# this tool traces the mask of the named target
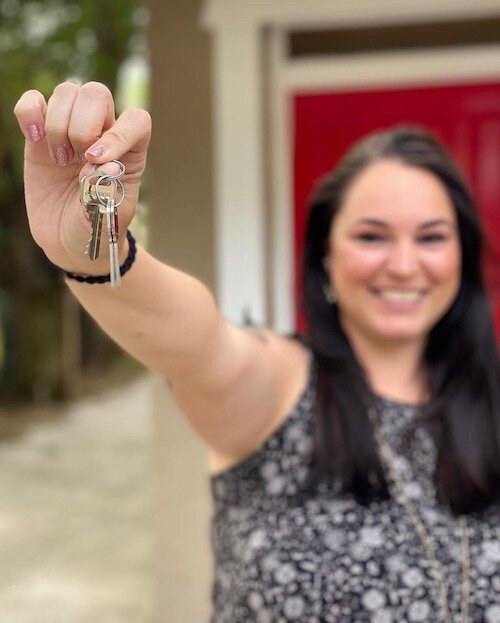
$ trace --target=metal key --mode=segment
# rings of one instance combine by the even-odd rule
[[[100,250],[100,244],[102,231],[103,215],[100,204],[92,203],[85,206],[88,218],[90,219],[91,225],[91,235],[86,248],[86,252],[90,260],[94,261],[98,258]]]
[[[125,166],[119,161],[113,160],[119,167],[119,173],[115,175],[110,175],[96,167],[92,173],[81,179],[80,201],[84,206],[87,217],[91,224],[91,235],[85,251],[91,260],[96,260],[99,256],[104,216],[108,233],[110,270],[109,277],[112,288],[120,287],[121,278],[118,251],[118,207],[123,201],[125,194],[124,186],[121,180],[125,173]],[[120,195],[117,202],[117,190]]]
[[[110,280],[112,288],[116,288],[120,287],[121,280],[118,250],[118,216],[114,198],[108,197],[105,209],[108,233],[110,266]]]
[[[99,183],[100,179],[108,177],[103,173],[98,170],[87,176],[81,179],[80,186],[81,190],[80,195],[80,201],[84,206],[90,204],[95,203],[105,205],[105,201],[109,197],[116,199],[117,187],[117,182],[113,179],[106,179],[106,185],[104,185],[102,181]]]
[[[86,250],[90,260],[94,261],[99,257],[103,218],[106,211],[106,206],[105,201],[110,198],[115,201],[117,185],[114,180],[108,180],[107,186],[100,183],[97,190],[97,184],[92,183],[93,180],[98,181],[101,173],[98,170],[82,179],[81,184],[81,192],[80,201],[84,206],[88,217],[91,223],[91,236],[87,245]]]

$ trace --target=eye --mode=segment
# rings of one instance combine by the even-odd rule
[[[364,242],[368,242],[370,243],[383,241],[385,239],[384,236],[378,233],[372,232],[367,232],[357,235],[358,239]]]
[[[445,241],[447,237],[443,234],[434,233],[432,234],[428,234],[419,238],[419,241],[428,244],[433,244]]]

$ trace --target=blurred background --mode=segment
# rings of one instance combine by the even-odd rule
[[[100,80],[116,94],[118,111],[130,105],[147,106],[153,117],[153,137],[148,168],[133,233],[158,257],[199,277],[215,291],[222,311],[234,321],[265,324],[285,333],[301,326],[299,266],[307,197],[316,178],[331,168],[349,144],[372,129],[403,123],[424,125],[434,131],[457,157],[476,195],[488,238],[484,267],[498,331],[500,326],[500,8],[499,0],[435,0],[416,3],[409,0],[199,0],[44,1],[0,0],[0,473],[0,619],[12,622],[199,622],[208,621],[211,568],[209,549],[209,483],[204,450],[174,407],[164,383],[121,354],[65,292],[60,276],[29,238],[22,189],[22,142],[11,111],[22,90],[36,87],[48,96],[60,80]]]
[[[0,81],[2,92],[0,114],[0,131],[2,138],[0,150],[0,324],[1,330],[0,371],[0,389],[4,400],[43,402],[71,397],[79,392],[82,379],[96,375],[117,361],[117,352],[79,309],[67,301],[60,274],[46,260],[42,252],[31,242],[27,231],[23,195],[22,172],[23,142],[15,126],[12,109],[20,94],[28,88],[36,88],[48,97],[59,82],[70,79],[80,83],[92,79],[104,82],[116,93],[118,111],[129,105],[146,105],[149,86],[146,28],[150,13],[140,0],[127,0],[120,4],[110,3],[105,16],[97,3],[91,1],[71,2],[30,2],[19,0],[4,0],[0,5],[0,51],[2,58]],[[134,226],[142,225],[141,235],[146,228],[142,212]]]

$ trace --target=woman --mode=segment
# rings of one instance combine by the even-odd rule
[[[26,139],[25,172],[27,210],[33,237],[54,264],[68,272],[67,286],[107,332],[130,353],[170,381],[175,398],[210,450],[214,502],[213,543],[216,566],[213,622],[300,622],[500,621],[499,542],[500,409],[498,356],[479,267],[481,239],[477,216],[461,177],[440,146],[426,133],[406,128],[371,136],[346,156],[337,170],[319,186],[313,199],[305,252],[304,293],[310,335],[305,343],[266,332],[251,332],[232,326],[218,314],[213,299],[201,283],[139,251],[135,257],[124,235],[120,243],[120,264],[133,262],[117,293],[110,294],[108,285],[89,283],[88,276],[108,273],[107,259],[91,263],[81,254],[90,232],[79,202],[78,180],[98,165],[119,158],[127,169],[125,202],[120,209],[121,232],[125,230],[133,215],[150,135],[150,119],[145,111],[127,110],[115,121],[112,96],[102,84],[59,85],[47,105],[40,92],[28,91],[14,109]],[[73,279],[74,273],[87,276],[83,284]]]

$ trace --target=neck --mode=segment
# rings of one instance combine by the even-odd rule
[[[412,404],[422,403],[427,397],[427,389],[424,371],[422,365],[422,361],[425,344],[424,340],[402,341],[391,342],[372,339],[346,324],[341,323],[358,360],[366,375],[370,388],[375,394]]]

